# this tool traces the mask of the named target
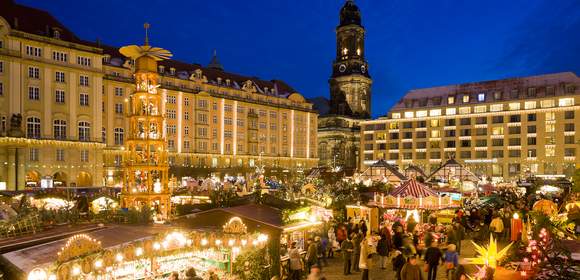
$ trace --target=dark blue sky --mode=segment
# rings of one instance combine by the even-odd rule
[[[522,0],[464,1],[356,0],[362,11],[363,23],[367,30],[366,52],[373,81],[373,116],[383,115],[409,89],[510,77],[565,71],[580,73],[580,0]],[[153,1],[115,0],[86,1],[44,0],[16,0],[20,3],[48,10],[82,38],[92,40],[99,38],[105,43],[119,46],[143,42],[142,23],[148,21],[151,25],[151,44],[171,50],[177,60],[208,64],[213,49],[217,49],[220,59],[226,70],[267,79],[283,79],[307,97],[328,96],[328,80],[335,49],[334,29],[338,22],[338,12],[344,0],[214,0],[210,1],[192,0]]]

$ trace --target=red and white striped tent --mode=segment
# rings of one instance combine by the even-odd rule
[[[374,193],[373,200],[367,203],[372,206],[376,206],[382,208],[409,209],[430,209],[434,210],[457,207],[452,201],[449,196],[441,196],[426,185],[419,182],[413,178],[407,181],[406,181],[388,195]]]
[[[417,198],[421,197],[425,198],[426,197],[433,196],[437,197],[439,195],[434,191],[427,186],[419,182],[413,178],[401,184],[401,185],[391,192],[391,195],[395,197],[399,196],[402,197],[407,197],[409,196]]]

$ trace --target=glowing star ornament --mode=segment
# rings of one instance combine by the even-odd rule
[[[479,257],[473,258],[466,258],[467,262],[471,264],[483,265],[491,267],[495,269],[497,266],[497,261],[505,257],[509,249],[513,243],[511,243],[507,246],[498,252],[497,241],[490,234],[490,240],[489,244],[487,248],[479,245],[472,241],[475,247],[476,252],[479,254]]]

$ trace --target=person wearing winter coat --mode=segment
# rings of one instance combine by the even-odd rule
[[[299,248],[296,247],[296,243],[295,241],[291,243],[291,246],[289,252],[288,252],[290,264],[290,280],[300,280],[300,277],[302,273],[302,262]]]
[[[341,248],[341,253],[343,258],[344,266],[344,272],[343,270],[344,275],[348,275],[351,274],[352,256],[354,247],[352,241],[349,239],[345,239],[347,240],[342,241]]]
[[[437,247],[437,243],[433,242],[432,246],[428,248],[425,254],[425,263],[428,264],[428,276],[427,280],[436,280],[437,272],[438,265],[440,264],[442,258],[442,254],[440,249]]]
[[[393,266],[393,271],[395,272],[396,280],[401,280],[401,271],[406,262],[405,258],[401,252],[402,251],[397,250],[394,252],[394,256],[392,260]]]
[[[497,215],[495,215],[490,225],[490,230],[496,240],[500,237],[501,237],[504,229],[504,226],[503,221],[501,217]]]
[[[328,243],[327,247],[328,247],[327,253],[327,257],[329,258],[333,258],[334,256],[334,247],[337,242],[335,231],[334,227],[330,227],[327,233],[328,237]]]
[[[352,237],[351,238],[354,248],[352,257],[353,257],[352,263],[353,267],[353,271],[358,272],[360,272],[359,264],[360,258],[361,245],[362,237],[362,233],[353,233]]]
[[[417,257],[415,256],[410,256],[408,260],[401,270],[401,280],[423,280],[423,279],[420,267],[417,263]]]
[[[448,277],[450,280],[453,276],[458,264],[459,257],[456,251],[456,247],[455,244],[449,244],[447,248],[447,251],[444,253],[443,258],[446,268],[446,274]]]
[[[184,279],[189,280],[202,280],[202,278],[201,277],[197,275],[195,268],[192,267],[187,270],[185,276],[187,277]]]
[[[373,263],[372,262],[372,257],[373,249],[369,243],[371,237],[369,236],[370,237],[366,237],[361,241],[360,248],[360,261],[359,266],[362,270],[362,273],[361,280],[369,280],[369,272],[372,267]]]
[[[308,247],[306,257],[306,261],[307,271],[310,271],[311,267],[316,264],[317,264],[318,259],[317,252],[317,244],[312,240],[314,239],[310,238],[308,240]]]
[[[388,240],[386,236],[385,235],[381,235],[377,245],[377,252],[379,256],[379,260],[381,268],[381,269],[385,269],[387,264],[389,252]]]

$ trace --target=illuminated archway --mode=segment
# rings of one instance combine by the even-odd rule
[[[68,178],[67,174],[61,171],[54,173],[53,178],[53,183],[55,187],[66,187],[68,182]]]
[[[77,174],[76,183],[77,187],[87,187],[92,186],[92,177],[90,173],[86,172],[79,172],[78,176]]]
[[[27,188],[28,187],[40,187],[41,176],[39,172],[34,170],[31,170],[27,172],[25,180]]]

